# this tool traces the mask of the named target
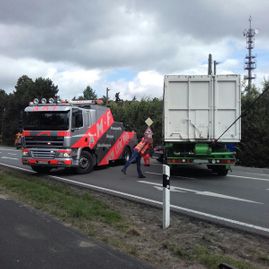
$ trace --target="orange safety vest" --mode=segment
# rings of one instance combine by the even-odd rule
[[[135,146],[135,150],[141,154],[139,155],[144,155],[146,151],[150,148],[150,144],[143,139]]]

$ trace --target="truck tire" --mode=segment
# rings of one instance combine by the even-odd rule
[[[33,166],[35,165],[31,166],[32,170],[33,170],[38,173],[42,174],[46,174],[50,172],[52,168],[43,166]]]
[[[227,170],[226,166],[217,166],[213,168],[214,173],[215,172],[220,176],[226,176],[228,172],[228,168]]]
[[[122,164],[124,164],[131,158],[132,154],[130,147],[126,146],[128,147],[125,147],[123,152],[121,160]]]
[[[87,151],[82,151],[79,160],[79,165],[76,169],[76,172],[79,174],[84,174],[88,173],[92,171],[94,166],[94,159],[91,153]]]

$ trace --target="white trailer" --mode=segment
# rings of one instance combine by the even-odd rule
[[[232,149],[234,143],[238,143],[241,138],[241,121],[236,119],[240,116],[241,108],[240,75],[166,75],[164,79],[164,115],[163,134],[167,155],[167,160],[170,164],[201,163],[205,163],[212,169],[220,174],[226,174],[231,164],[235,163],[235,153]],[[235,123],[229,128],[234,121]]]

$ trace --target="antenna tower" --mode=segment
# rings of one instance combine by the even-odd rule
[[[245,57],[245,65],[244,69],[247,70],[247,75],[245,75],[243,79],[248,80],[248,89],[250,89],[252,84],[252,80],[256,78],[256,75],[252,72],[255,68],[256,70],[256,56],[253,55],[252,52],[253,49],[255,44],[255,36],[258,32],[257,30],[252,28],[252,19],[250,15],[249,20],[249,29],[245,29],[243,33],[243,34],[246,38],[246,47],[248,52],[246,56]]]

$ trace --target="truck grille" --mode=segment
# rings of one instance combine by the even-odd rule
[[[51,159],[54,159],[55,157],[55,152],[50,150],[31,150],[31,154],[33,158]]]
[[[44,147],[49,148],[49,147],[53,148],[54,147],[58,148],[63,147],[64,141],[64,137],[54,136],[27,136],[23,139],[25,139],[25,147],[29,148],[30,147]]]

